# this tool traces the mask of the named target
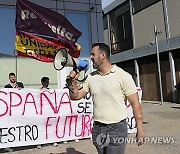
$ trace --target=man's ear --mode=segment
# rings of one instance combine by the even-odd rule
[[[106,59],[106,55],[104,51],[102,54],[102,60]]]

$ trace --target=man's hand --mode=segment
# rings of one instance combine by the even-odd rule
[[[71,71],[69,75],[68,75],[66,80],[68,89],[69,89],[70,98],[73,100],[78,100],[82,98],[87,95],[86,91],[81,88],[82,87],[77,84],[77,80],[80,74],[81,73],[77,70],[78,71]]]
[[[68,89],[69,89],[71,93],[75,93],[74,92],[75,87],[77,87],[77,80],[79,76],[79,71],[77,70],[75,71],[71,71],[69,75],[67,76],[66,81],[67,84],[66,85]]]
[[[67,77],[66,81],[70,83],[67,84],[69,85],[73,84],[71,83],[77,80],[80,74],[81,73],[77,70],[75,71],[71,71],[69,75]]]
[[[137,132],[136,136],[138,144],[138,146],[142,145],[144,142],[144,133],[142,131],[141,133]]]

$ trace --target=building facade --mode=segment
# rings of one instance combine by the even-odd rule
[[[165,102],[163,101],[180,102],[180,93],[174,86],[180,82],[180,27],[179,29],[180,18],[177,16],[180,12],[180,0],[116,0],[104,9],[103,8],[104,18],[104,32],[105,42],[109,44],[111,48],[111,62],[116,64],[131,73],[137,85],[141,87],[143,92],[143,100],[157,101]]]
[[[52,63],[46,63],[35,60],[30,58],[20,57],[16,57],[15,44],[15,27],[16,5],[16,0],[1,0],[0,3],[0,48],[0,80],[1,78],[0,84],[0,88],[5,87],[3,86],[9,82],[8,75],[11,71],[17,74],[17,80],[23,82],[26,88],[40,88],[41,86],[40,79],[44,76],[48,76],[50,79],[50,88],[58,88],[59,81],[60,75],[62,77],[61,72],[57,72],[54,68]],[[85,59],[89,58],[91,46],[92,43],[99,42],[103,42],[104,38],[103,33],[103,26],[102,9],[101,0],[28,0],[30,1],[44,7],[51,9],[60,13],[66,17],[78,30],[82,32],[82,36],[78,39],[77,43],[81,45],[81,51],[80,58],[85,58]]]

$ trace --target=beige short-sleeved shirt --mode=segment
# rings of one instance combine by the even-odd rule
[[[127,113],[125,103],[125,97],[129,95],[133,94],[137,92],[137,89],[131,75],[115,65],[114,65],[112,69],[104,75],[102,76],[97,70],[89,74],[86,80],[82,85],[84,90],[87,92],[91,92],[93,100],[93,107],[94,105],[93,113],[93,117],[94,121],[97,121],[108,124],[115,123],[127,118]]]

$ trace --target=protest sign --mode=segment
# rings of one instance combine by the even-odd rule
[[[87,138],[91,138],[91,132],[93,124],[92,116],[93,112],[93,107],[91,95],[92,94],[88,93],[85,98],[75,101],[70,100],[69,94],[67,89],[46,90],[24,89],[20,90],[11,88],[6,89],[0,89],[0,141],[0,148],[11,147],[24,146],[42,144],[64,141]],[[128,129],[128,133],[132,133],[136,132],[136,125],[134,117],[132,111],[131,105],[127,102],[126,106],[127,106],[128,117],[127,120]],[[142,95],[142,90],[138,87],[138,92],[140,100]]]
[[[90,138],[91,134],[92,122],[92,103],[91,99],[87,94],[86,98],[82,99],[78,101],[71,101],[67,90],[60,89],[58,90],[44,90],[24,89],[20,90],[14,89],[0,89],[0,119],[1,137],[0,148],[21,146],[41,144],[78,139],[86,138]]]

